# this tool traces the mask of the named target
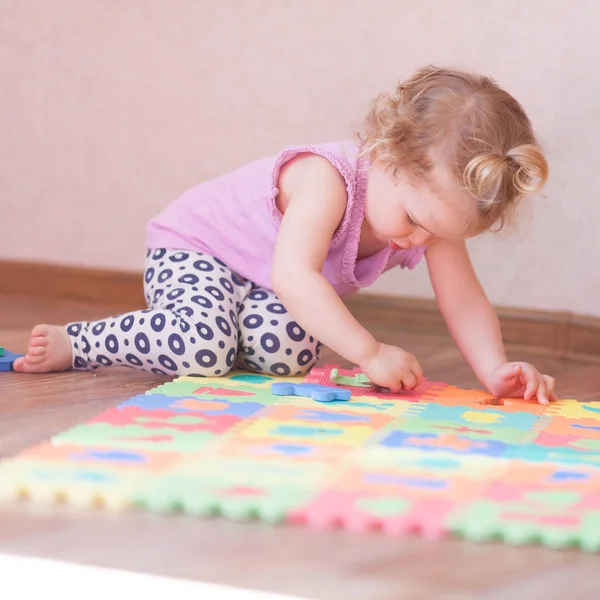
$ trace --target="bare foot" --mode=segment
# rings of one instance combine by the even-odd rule
[[[26,373],[44,373],[69,369],[72,365],[72,352],[71,343],[65,327],[41,324],[34,327],[30,333],[29,346],[26,355],[15,360],[13,365],[14,371]]]

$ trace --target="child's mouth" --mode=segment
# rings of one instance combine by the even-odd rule
[[[389,244],[392,249],[396,251],[403,250],[405,250],[406,249],[402,247],[397,245],[395,242],[391,241],[390,240]]]

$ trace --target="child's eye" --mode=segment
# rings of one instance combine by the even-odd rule
[[[419,225],[412,219],[410,215],[407,214],[407,220],[409,225],[413,227],[419,227]]]

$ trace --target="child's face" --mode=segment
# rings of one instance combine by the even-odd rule
[[[445,167],[434,167],[425,177],[413,175],[399,169],[396,177],[374,164],[369,171],[366,195],[365,217],[374,234],[378,239],[387,243],[395,249],[407,249],[414,246],[425,245],[434,238],[445,239],[465,239],[476,234],[469,227],[476,209],[475,199],[457,183]]]

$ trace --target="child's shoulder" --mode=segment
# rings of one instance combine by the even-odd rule
[[[349,191],[355,189],[358,159],[358,145],[351,141],[342,141],[311,145],[293,146],[284,149],[278,156],[276,161],[274,182],[278,196],[278,208],[284,212],[291,198],[299,192],[313,194],[317,190],[329,197],[339,197],[347,200]]]
[[[356,141],[349,140],[292,146],[282,149],[274,158],[274,166],[273,171],[277,178],[284,173],[294,173],[299,177],[311,174],[318,176],[342,177],[349,184],[355,180],[359,161],[359,147]]]
[[[277,161],[286,162],[300,154],[307,155],[321,156],[336,164],[342,161],[348,166],[355,166],[359,158],[359,153],[360,149],[357,141],[350,139],[335,141],[311,144],[291,145],[282,149],[275,157]]]

